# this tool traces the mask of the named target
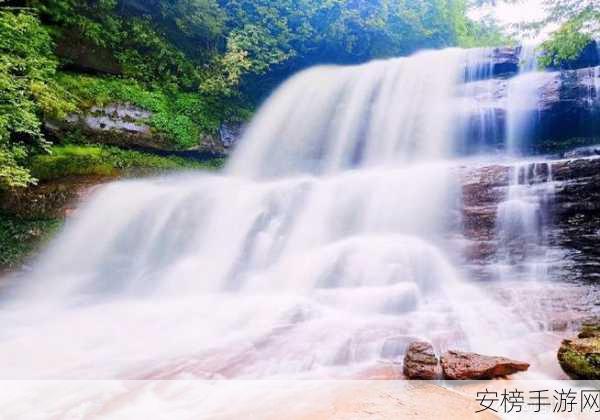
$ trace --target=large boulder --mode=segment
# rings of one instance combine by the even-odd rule
[[[226,150],[232,150],[237,144],[242,137],[244,128],[242,123],[230,122],[225,122],[220,125],[219,134],[221,143]]]
[[[438,359],[435,354],[433,347],[429,342],[415,342],[410,344],[404,359],[403,370],[404,374],[408,379],[427,380],[432,380],[437,379],[441,376]]]
[[[527,363],[513,360],[501,357],[486,356],[473,353],[469,353],[456,351],[450,351],[441,356],[441,362],[444,378],[452,380],[469,380],[492,379],[500,377],[504,377],[519,372],[528,370],[530,365]]]
[[[581,380],[600,380],[600,319],[595,319],[584,322],[580,333],[577,338],[564,340],[558,352],[558,359],[562,368],[571,378]]]
[[[88,110],[78,114],[71,114],[63,121],[46,121],[45,128],[53,137],[64,138],[70,132],[76,131],[82,134],[84,139],[92,143],[97,143],[123,147],[133,147],[150,148],[162,150],[168,150],[172,148],[171,141],[164,136],[153,131],[149,124],[152,112],[130,104],[120,103],[114,103],[104,106],[95,106]]]
[[[49,120],[45,121],[45,129],[50,136],[59,140],[68,137],[71,132],[79,133],[82,140],[94,144],[103,144],[126,148],[132,148],[145,149],[150,152],[173,152],[178,151],[172,140],[163,134],[153,129],[150,122],[154,113],[140,107],[126,103],[113,103],[105,106],[96,106],[77,114],[71,114],[64,121]],[[242,124],[224,123],[218,134],[199,137],[197,145],[189,150],[179,153],[190,158],[212,156],[224,156],[230,153],[241,136],[242,130]]]

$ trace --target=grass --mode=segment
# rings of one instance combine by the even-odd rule
[[[52,147],[50,155],[38,155],[33,158],[30,165],[33,176],[41,182],[76,176],[115,176],[129,172],[138,173],[160,173],[184,170],[215,170],[221,168],[224,163],[224,159],[213,159],[205,161],[197,161],[174,156],[161,156],[140,152],[120,149],[116,147],[102,146],[91,146],[66,145]]]

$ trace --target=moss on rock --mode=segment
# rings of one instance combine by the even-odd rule
[[[564,340],[558,352],[558,360],[563,370],[573,379],[586,380],[600,380],[600,320],[596,319],[590,321],[584,322],[580,333],[576,339]]]

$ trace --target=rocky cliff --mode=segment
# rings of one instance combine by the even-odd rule
[[[525,171],[520,182],[529,187],[531,196],[527,199],[540,205],[535,214],[536,222],[543,233],[535,243],[510,242],[511,252],[517,256],[537,246],[543,246],[551,261],[549,275],[566,279],[585,281],[596,281],[600,279],[600,162],[600,156],[575,157],[546,161],[541,159],[522,166],[496,164],[487,166],[461,168],[460,175],[463,191],[463,231],[468,241],[464,255],[467,266],[481,279],[489,279],[496,275],[491,268],[503,257],[500,251],[502,244],[498,234],[499,208],[506,201],[515,170]],[[510,261],[517,267],[521,261],[517,258]],[[525,250],[517,249],[524,246],[530,248]]]

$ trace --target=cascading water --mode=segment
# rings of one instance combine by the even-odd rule
[[[498,222],[497,233],[499,242],[500,278],[507,279],[541,280],[547,278],[548,261],[546,257],[547,247],[547,241],[546,232],[551,223],[551,215],[548,209],[553,198],[554,188],[551,163],[526,163],[516,163],[511,169],[511,179],[507,194],[507,199],[499,205],[497,218]]]
[[[546,210],[548,201],[552,199],[554,185],[552,181],[552,163],[537,164],[526,162],[517,162],[512,165],[510,181],[506,200],[499,205],[497,215],[497,232],[499,243],[498,258],[500,262],[499,271],[501,279],[513,279],[523,277],[527,280],[546,278],[547,269],[545,228],[549,225],[549,216]],[[509,82],[507,102],[507,131],[506,150],[509,155],[520,155],[525,151],[530,134],[537,118],[540,89],[549,75],[545,73],[537,71],[537,55],[535,45],[523,45],[521,49],[520,59],[521,65],[519,74]]]
[[[592,80],[588,87],[588,98],[589,105],[593,107],[595,101],[600,100],[600,66],[596,66],[590,69],[590,75],[589,75]],[[600,39],[597,40],[595,40],[596,48],[596,53],[600,61]]]
[[[457,115],[454,105],[454,91],[459,80],[463,77],[465,62],[465,51],[453,49],[442,52],[424,52],[412,57],[375,62],[355,67],[321,67],[309,70],[292,79],[267,102],[248,130],[239,152],[234,157],[229,169],[232,174],[254,177],[277,176],[305,173],[334,173],[349,167],[367,167],[385,164],[399,164],[448,157],[454,152],[456,138],[452,123]]]
[[[539,106],[540,90],[544,85],[552,77],[550,73],[538,71],[537,64],[536,45],[523,45],[520,51],[520,70],[517,76],[509,80],[508,87],[506,110],[506,151],[509,155],[522,156],[530,145],[528,143],[539,114]]]
[[[460,224],[460,189],[451,159],[464,140],[455,125],[465,111],[457,91],[469,74],[471,52],[452,49],[352,67],[325,67],[308,70],[285,84],[261,109],[223,175],[200,174],[116,183],[102,188],[56,240],[0,313],[0,359],[12,361],[2,366],[2,378],[170,378],[359,377],[382,358],[398,358],[408,343],[417,338],[430,339],[439,350],[451,347],[520,357],[525,350],[518,340],[528,331],[512,314],[463,278],[454,263],[451,237]]]
[[[465,82],[462,87],[461,96],[465,102],[462,107],[464,118],[458,121],[463,125],[462,132],[463,143],[462,148],[466,152],[482,153],[488,151],[493,141],[499,137],[500,128],[498,124],[497,108],[480,97],[485,96],[491,99],[497,96],[496,88],[497,84],[494,78],[493,62],[491,58],[494,49],[488,48],[469,49],[466,55],[467,61],[465,76]]]

